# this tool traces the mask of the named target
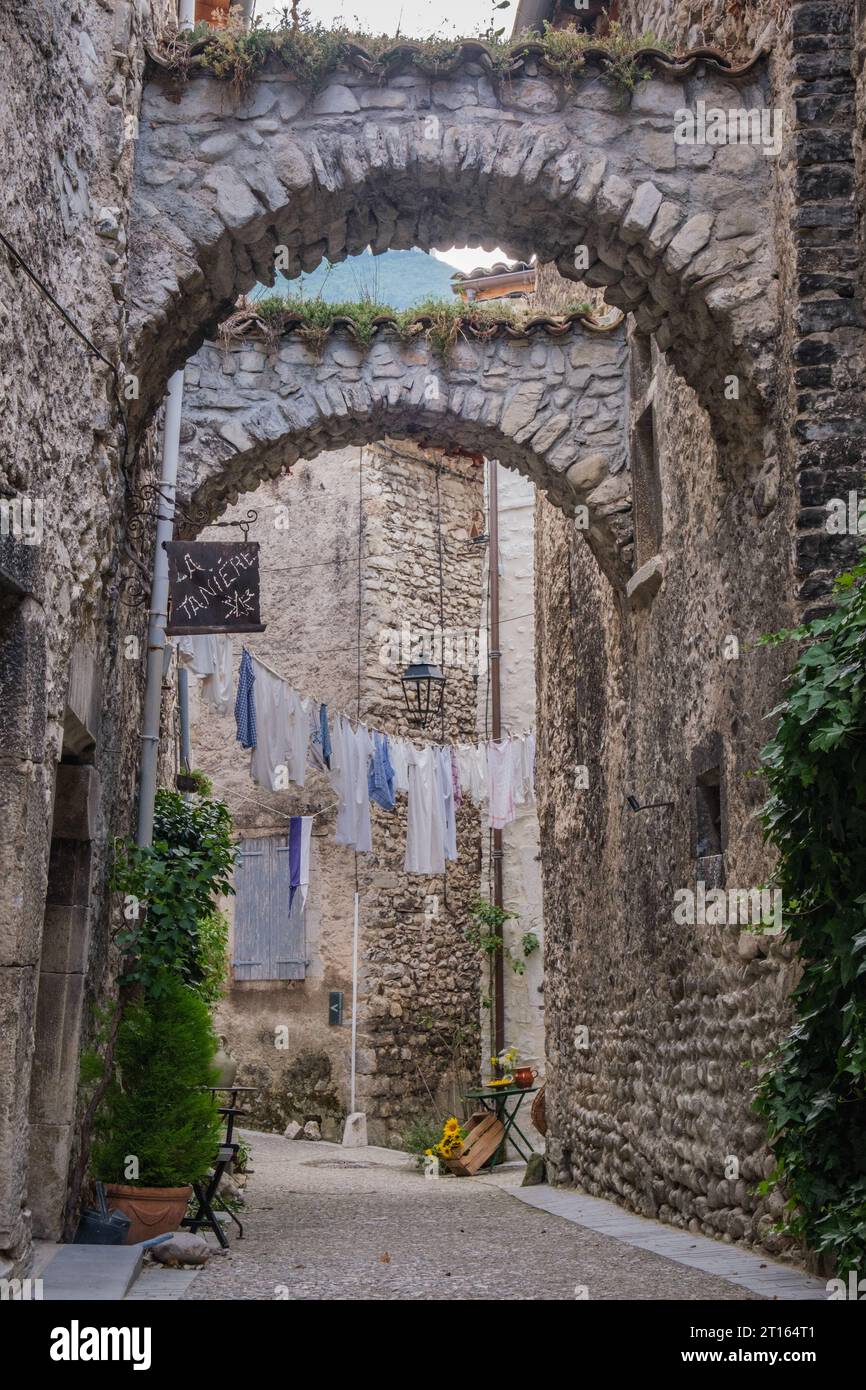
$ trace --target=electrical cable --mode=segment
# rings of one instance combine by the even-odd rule
[[[89,352],[108,367],[112,375],[115,401],[123,430],[124,440],[123,456],[121,470],[124,480],[128,484],[126,469],[128,461],[129,443],[128,427],[119,392],[117,368],[95,345],[57,300],[38,275],[32,269],[1,230],[0,241],[9,254],[24,272],[46,300],[86,346]]]

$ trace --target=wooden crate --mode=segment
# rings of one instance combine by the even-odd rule
[[[460,1154],[444,1161],[451,1172],[459,1176],[471,1176],[475,1174],[490,1161],[502,1141],[504,1134],[504,1126],[495,1114],[487,1110],[472,1115],[466,1125],[467,1132]]]

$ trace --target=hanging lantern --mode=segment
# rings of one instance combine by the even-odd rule
[[[442,710],[446,678],[439,667],[425,662],[418,662],[409,665],[401,678],[403,690],[410,722],[416,727],[425,728],[431,718],[440,717]]]

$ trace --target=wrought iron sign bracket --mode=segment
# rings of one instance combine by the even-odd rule
[[[207,527],[240,529],[244,544],[248,543],[250,529],[258,519],[258,510],[249,508],[244,519],[213,522],[205,509],[174,501],[172,517],[160,515],[160,504],[170,504],[171,499],[164,492],[162,483],[143,484],[132,496],[133,502],[127,517],[127,534],[135,550],[147,537],[151,524],[159,520],[172,520],[184,530],[191,529],[199,531]],[[120,600],[126,607],[141,608],[149,604],[151,576],[149,569],[134,551],[128,551],[128,556],[140,573],[126,576],[121,582]],[[149,581],[144,583],[142,577],[145,573]]]

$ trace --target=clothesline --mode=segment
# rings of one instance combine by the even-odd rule
[[[456,812],[464,797],[487,809],[489,827],[500,830],[516,819],[517,807],[534,799],[535,738],[531,733],[475,743],[422,743],[369,727],[362,719],[339,712],[332,716],[326,703],[298,692],[272,665],[243,647],[234,703],[237,741],[250,752],[250,776],[255,783],[272,791],[286,790],[290,782],[303,788],[310,768],[327,774],[337,795],[336,842],[364,854],[372,851],[371,802],[389,812],[395,811],[397,794],[408,795],[407,835],[404,868],[408,874],[444,874],[446,860],[457,860]],[[179,655],[203,679],[202,700],[224,713],[230,705],[233,663],[230,637],[204,635],[179,641]],[[290,835],[300,835],[296,822],[312,823],[313,816],[289,817]]]
[[[324,704],[328,708],[329,716],[345,719],[352,723],[360,724],[374,732],[385,732],[378,730],[374,730],[366,721],[355,714],[349,714],[339,709],[333,710],[328,702],[320,700],[316,695],[308,692],[302,698],[311,698],[318,706]],[[284,682],[291,688],[296,689],[290,681],[266,661],[256,652],[249,651],[250,657],[268,671],[271,675]],[[409,740],[417,745],[440,748],[453,746],[450,742],[418,741],[414,737]],[[516,735],[512,734],[510,728],[506,728],[506,737],[525,737],[533,735],[533,731],[530,727],[526,727]],[[469,741],[468,746],[479,746]],[[480,742],[486,743],[490,740],[485,739]],[[466,746],[465,739],[460,746]],[[395,737],[403,738],[402,734]]]
[[[323,815],[339,806],[339,799],[331,802],[315,811],[306,811],[302,813],[288,813],[262,802],[251,796],[242,796],[238,799],[244,804],[255,806],[286,821],[290,821],[300,815],[313,820]],[[233,789],[226,783],[206,773],[209,779],[217,789],[230,793]]]

